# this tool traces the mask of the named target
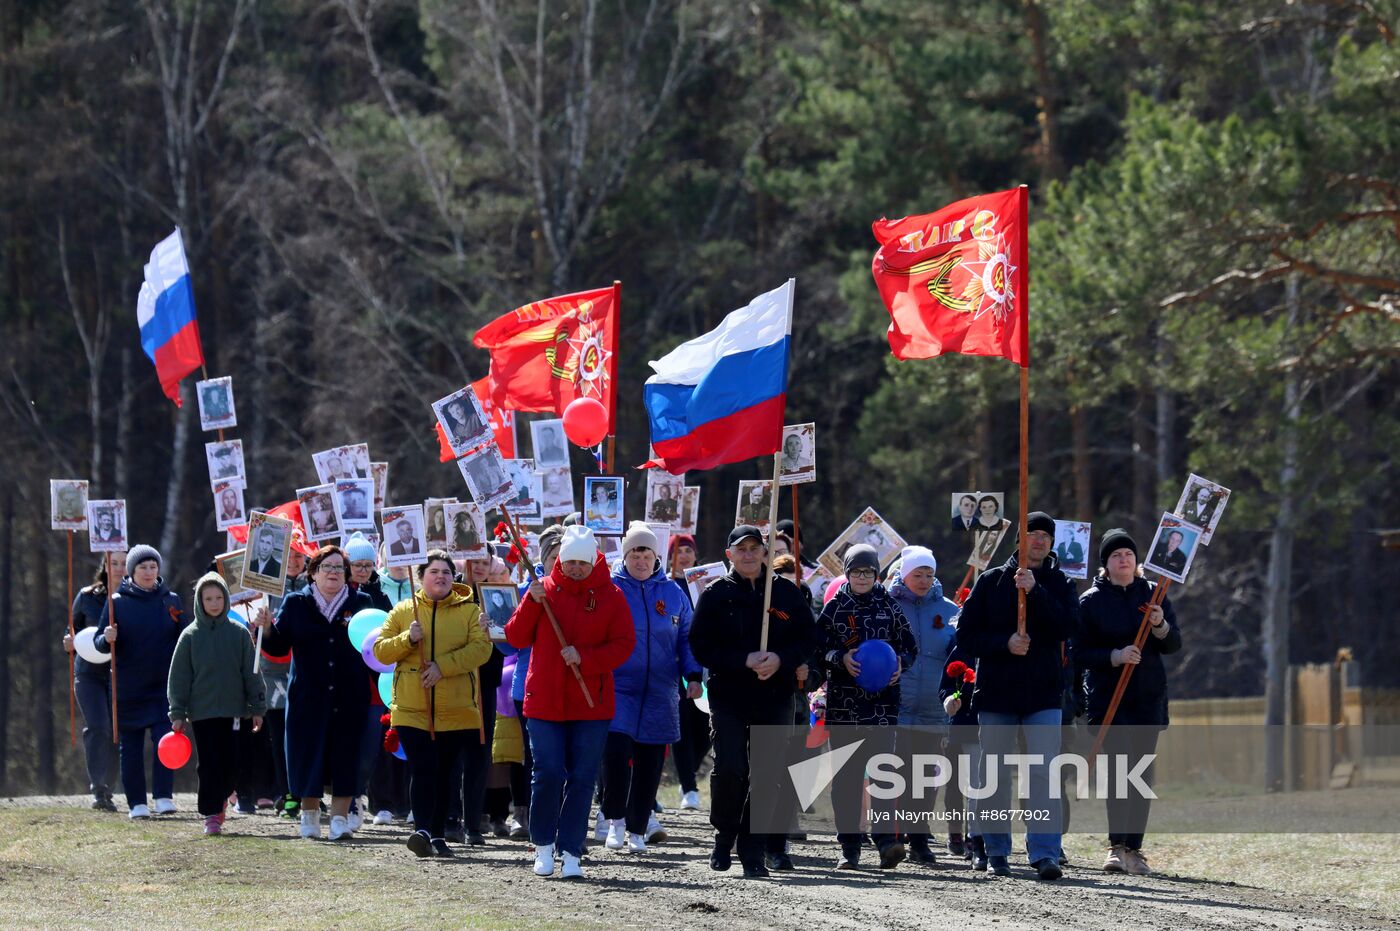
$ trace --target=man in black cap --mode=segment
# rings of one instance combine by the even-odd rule
[[[1065,643],[1076,630],[1079,599],[1071,581],[1060,571],[1052,551],[1056,522],[1040,510],[1028,516],[1025,568],[1020,566],[1014,553],[1005,564],[981,574],[958,617],[958,647],[977,659],[973,706],[976,710],[983,753],[997,758],[997,791],[982,803],[983,810],[1000,813],[985,823],[1003,826],[1000,833],[983,833],[990,875],[1009,876],[1010,832],[1007,812],[1016,805],[1010,798],[1010,786],[1017,784],[1015,770],[1004,762],[1008,754],[1018,753],[1017,731],[1024,731],[1026,753],[1040,755],[1042,762],[1028,767],[1029,795],[1027,809],[1049,811],[1052,817],[1043,828],[1026,833],[1027,857],[1041,880],[1052,880],[1061,877],[1061,800],[1049,796],[1049,763],[1059,752]],[[1026,592],[1026,633],[1018,632],[1018,590]]]
[[[692,655],[709,671],[708,687],[715,762],[711,777],[711,822],[716,832],[710,864],[715,871],[726,871],[731,865],[731,847],[736,844],[746,878],[769,876],[765,860],[773,869],[793,869],[784,849],[785,834],[753,834],[750,830],[750,727],[757,725],[791,725],[797,668],[806,663],[815,643],[815,625],[798,586],[781,576],[773,578],[767,649],[760,649],[768,552],[761,532],[752,525],[739,525],[730,532],[726,554],[732,569],[704,590],[696,605],[690,633]]]

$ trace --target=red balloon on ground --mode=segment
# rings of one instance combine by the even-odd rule
[[[563,428],[570,441],[579,447],[590,448],[600,444],[607,434],[608,416],[605,407],[594,398],[577,398],[566,407],[563,414]]]
[[[181,733],[169,732],[158,741],[157,754],[160,761],[163,765],[172,770],[181,768],[189,761],[192,750],[191,743],[188,737]]]

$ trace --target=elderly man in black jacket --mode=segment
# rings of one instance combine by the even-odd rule
[[[794,583],[779,576],[773,579],[767,648],[761,649],[767,550],[761,532],[752,525],[740,525],[730,532],[726,554],[731,564],[730,572],[710,585],[698,598],[690,631],[690,647],[694,656],[709,672],[708,686],[715,762],[711,777],[711,821],[716,833],[710,864],[715,871],[726,871],[731,866],[730,851],[735,841],[746,878],[769,876],[764,857],[777,869],[793,868],[784,851],[785,834],[753,834],[750,829],[750,727],[757,725],[792,726],[797,668],[807,662],[815,642],[815,625],[802,593]]]
[[[1006,756],[1018,752],[1017,731],[1024,731],[1027,754],[1040,755],[1042,762],[1029,766],[1029,811],[1050,814],[1040,831],[1033,822],[1027,824],[1027,857],[1041,880],[1060,878],[1061,835],[1059,799],[1050,797],[1050,762],[1059,752],[1065,642],[1075,633],[1079,605],[1073,584],[1059,569],[1052,551],[1056,524],[1046,513],[1037,511],[1029,514],[1026,567],[1018,566],[1016,556],[981,575],[962,609],[958,625],[958,645],[977,660],[974,705],[977,711],[982,749],[987,758],[987,780],[996,779],[996,790],[980,807],[992,817],[983,820],[989,874],[1009,877],[1011,786],[1015,784],[1015,770],[1004,763]],[[1026,592],[1026,633],[1018,633],[1018,590]],[[992,754],[998,765],[994,773]]]

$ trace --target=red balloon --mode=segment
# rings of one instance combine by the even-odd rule
[[[192,750],[191,743],[188,737],[181,733],[169,732],[158,741],[157,755],[161,763],[168,768],[173,770],[182,768],[189,760]]]
[[[846,581],[846,577],[844,574],[832,580],[828,585],[824,594],[823,603],[825,604],[831,600],[840,588]]]
[[[581,448],[590,448],[598,445],[607,436],[608,416],[606,408],[596,399],[585,397],[574,399],[566,408],[563,414],[563,428],[570,441]]]

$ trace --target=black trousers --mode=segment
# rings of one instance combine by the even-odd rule
[[[751,833],[750,790],[750,727],[756,725],[779,725],[790,728],[793,714],[790,697],[764,705],[739,708],[716,707],[712,701],[711,738],[715,756],[715,764],[710,776],[711,796],[711,824],[715,828],[717,847],[737,843],[741,863],[758,864],[764,852],[777,853],[784,849],[786,833],[756,834]]]
[[[686,689],[682,687],[679,708],[681,738],[672,745],[672,758],[674,767],[682,792],[697,791],[696,773],[710,749],[710,717],[696,707],[694,702],[686,697]]]
[[[233,730],[234,718],[212,718],[191,722],[198,754],[197,772],[198,778],[197,806],[199,814],[206,817],[222,814],[235,785],[238,773],[239,755],[238,750],[240,733]]]
[[[859,851],[865,832],[862,828],[862,821],[866,814],[867,804],[865,797],[865,766],[850,764],[841,768],[834,776],[831,788],[833,805],[838,829],[837,840],[848,855]],[[895,729],[891,727],[844,725],[830,728],[830,740],[833,752],[862,739],[864,754],[891,753],[895,750]],[[870,815],[869,834],[877,849],[882,851],[896,842],[899,825],[895,822],[895,801],[870,798],[867,803]]]
[[[483,689],[478,678],[480,705],[484,727],[484,745],[479,731],[465,732],[465,744],[473,744],[486,750],[471,758],[464,756],[459,759],[454,767],[456,789],[452,794],[447,815],[448,822],[462,825],[466,831],[479,831],[484,807],[487,772],[491,763],[490,749],[493,743],[496,711],[496,693],[494,688]]]
[[[645,835],[665,761],[666,745],[640,743],[624,733],[609,732],[604,750],[603,761],[604,784],[602,802],[603,817],[614,820],[625,817],[627,832]]]
[[[272,799],[277,803],[289,793],[288,776],[285,751],[285,709],[269,709],[264,716],[264,728],[268,733],[270,744],[270,752],[273,770]]]
[[[407,757],[411,775],[411,803],[417,829],[426,832],[434,839],[444,837],[450,799],[457,784],[453,778],[454,763],[461,758],[469,766],[479,766],[484,754],[476,733],[472,731],[438,731],[433,739],[426,730],[399,726],[396,730]]]
[[[1159,732],[1155,726],[1133,725],[1116,725],[1111,727],[1106,735],[1102,751],[1109,758],[1106,762],[1109,788],[1109,797],[1106,803],[1110,845],[1123,845],[1132,850],[1141,850],[1152,801],[1134,790],[1131,784],[1127,784],[1127,796],[1119,799],[1117,787],[1120,772],[1127,773],[1146,755],[1155,753]],[[1155,764],[1150,764],[1143,772],[1141,778],[1149,787],[1153,780]],[[1122,754],[1122,766],[1118,759]]]
[[[378,725],[380,737],[380,748],[372,769],[368,786],[369,812],[388,811],[397,816],[404,816],[408,810],[408,764],[387,751],[383,750],[382,742],[384,732],[388,729],[386,725]]]

